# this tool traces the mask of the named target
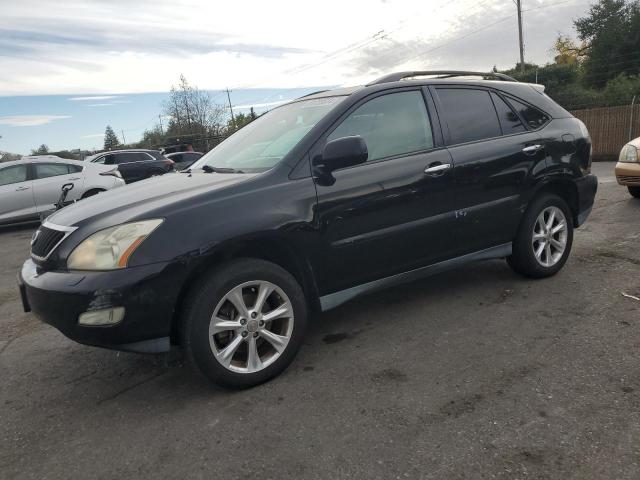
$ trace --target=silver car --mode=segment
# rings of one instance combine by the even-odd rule
[[[107,190],[126,185],[117,169],[112,165],[103,165],[59,158],[55,156],[36,156],[34,157],[24,157],[18,161],[0,163],[0,225],[40,219],[41,215],[52,210],[60,195],[62,185],[73,182],[74,187],[67,196],[68,201],[78,200]]]

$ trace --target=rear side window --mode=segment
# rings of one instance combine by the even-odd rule
[[[152,158],[146,154],[142,152],[128,152],[126,153],[122,153],[114,155],[116,164],[128,163],[130,162],[147,161],[152,160]]]
[[[491,94],[498,116],[503,133],[505,135],[526,131],[525,127],[518,116],[509,105],[506,104],[504,100],[494,93]]]
[[[69,164],[68,163],[69,173],[77,173],[82,171],[83,169],[83,167],[77,165]]]
[[[535,129],[539,128],[546,124],[549,120],[548,116],[536,108],[508,97],[508,101],[524,120],[530,128]]]
[[[437,93],[443,108],[443,116],[449,128],[452,144],[469,142],[501,136],[501,129],[492,100],[488,91],[469,89],[438,88]]]
[[[0,186],[5,185],[23,182],[27,180],[27,170],[26,165],[19,165],[0,169]]]
[[[433,140],[431,127],[424,100],[420,91],[405,91],[376,97],[357,108],[329,135],[327,141],[349,136],[361,136],[366,142],[369,154],[368,161],[372,161],[384,158],[433,148]]]
[[[40,163],[35,165],[35,179],[42,179],[62,175],[67,175],[69,171],[67,164],[47,163]]]

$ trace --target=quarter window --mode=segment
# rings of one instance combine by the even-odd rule
[[[443,116],[449,128],[452,143],[455,144],[497,137],[501,135],[501,130],[497,115],[488,91],[483,90],[452,88],[438,88],[437,92],[443,108]]]
[[[374,98],[358,108],[347,117],[328,137],[327,141],[349,136],[361,136],[366,142],[369,154],[368,161],[372,161],[388,157],[410,153],[433,148],[433,140],[431,126],[421,91],[406,91],[386,95]]]
[[[27,169],[26,165],[17,165],[0,169],[0,186],[5,185],[23,182],[27,180]]]
[[[506,104],[504,100],[494,93],[491,94],[491,95],[498,115],[503,134],[506,135],[526,131],[526,129],[520,120],[517,114],[513,111],[511,107]]]
[[[68,175],[69,171],[67,164],[60,164],[48,163],[46,164],[35,164],[35,179],[42,179],[62,175]]]
[[[539,110],[531,106],[510,98],[507,98],[509,102],[525,121],[530,128],[535,129],[540,128],[549,121],[549,117]]]

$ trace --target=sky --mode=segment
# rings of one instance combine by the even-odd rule
[[[312,91],[328,87],[364,84],[388,72],[417,69],[445,69],[486,70],[512,67],[518,59],[516,8],[512,0],[325,0],[320,4],[289,0],[219,2],[187,0],[60,0],[54,3],[49,0],[0,0],[0,150],[25,154],[45,142],[51,149],[100,148],[107,123],[128,142],[139,140],[144,130],[158,123],[162,104],[171,86],[177,84],[182,73],[191,84],[210,91],[216,102],[223,104],[227,99],[223,89],[230,88],[232,105],[240,111],[254,105],[259,112]],[[590,2],[582,0],[523,0],[525,61],[543,64],[552,60],[551,46],[558,33],[574,35],[573,20],[585,14]]]

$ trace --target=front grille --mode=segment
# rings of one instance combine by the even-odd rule
[[[636,184],[640,185],[640,176],[628,176],[618,175],[618,180],[623,183],[628,184]]]
[[[65,232],[56,230],[41,226],[36,232],[32,241],[31,252],[34,256],[42,259],[47,257],[61,240],[65,237]]]

